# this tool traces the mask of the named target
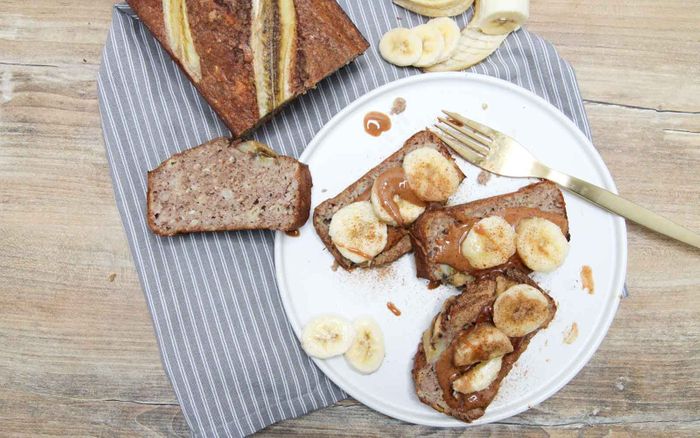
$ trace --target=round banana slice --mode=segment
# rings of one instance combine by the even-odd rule
[[[421,15],[433,17],[446,17],[459,15],[466,11],[472,4],[474,0],[394,0],[394,3],[404,8]]]
[[[493,319],[495,326],[509,337],[522,337],[537,329],[542,325],[549,315],[549,302],[542,292],[531,286],[524,284],[520,284],[511,287],[507,290],[498,296],[493,305]]]
[[[317,358],[324,359],[346,353],[351,346],[355,337],[355,332],[351,324],[346,319],[332,315],[322,315],[313,319],[304,327],[301,338],[302,347],[309,355]]]
[[[421,56],[417,61],[413,63],[413,66],[418,67],[425,67],[433,65],[439,62],[445,46],[445,41],[441,32],[436,27],[425,24],[414,27],[411,31],[413,32],[421,38],[422,44],[422,51]]]
[[[502,365],[502,357],[497,357],[485,362],[481,362],[473,367],[453,382],[453,389],[463,394],[469,394],[483,390],[489,387],[497,378]]]
[[[491,216],[482,219],[473,225],[462,242],[461,247],[461,252],[467,259],[472,267],[479,269],[486,269],[506,263],[510,257],[514,255],[516,251],[516,234],[514,229],[504,218],[497,216]]]
[[[383,251],[387,243],[387,226],[378,219],[374,212],[372,205],[369,201],[361,201],[347,205],[336,212],[331,219],[329,234],[332,241],[342,255],[355,263],[363,263],[370,260]]]
[[[479,63],[496,51],[508,35],[489,35],[482,33],[479,29],[474,27],[470,24],[466,28],[462,30],[458,45],[450,58],[445,61],[423,69],[424,71],[431,72],[454,71],[461,71]]]
[[[355,334],[355,338],[351,346],[345,353],[345,358],[351,367],[362,374],[369,374],[375,372],[381,365],[385,355],[384,338],[381,329],[377,323],[370,318],[359,318],[353,324]]]
[[[438,202],[443,202],[456,192],[462,178],[455,164],[433,148],[424,147],[415,150],[404,156],[403,167],[409,185],[416,195],[425,201]]]
[[[389,63],[399,66],[410,66],[417,62],[421,57],[423,49],[423,42],[420,36],[416,33],[409,29],[403,28],[395,28],[385,33],[381,39],[379,45],[379,50],[382,57]]]
[[[457,47],[460,37],[460,29],[456,22],[452,19],[447,17],[442,17],[438,18],[434,18],[426,23],[427,26],[431,26],[437,29],[442,35],[444,43],[444,47],[437,62],[443,62],[451,57]]]
[[[517,235],[517,250],[518,254],[528,268],[538,272],[552,272],[564,263],[569,250],[569,243],[559,227],[551,221],[541,218],[534,217],[522,220],[518,224],[516,229]]]
[[[398,207],[399,213],[403,222],[401,225],[407,225],[413,222],[425,211],[425,207],[416,205],[403,199],[395,194],[393,200]],[[395,227],[399,225],[382,203],[375,183],[372,189],[370,199],[376,215],[382,222]]]
[[[516,30],[527,21],[529,14],[529,0],[483,0],[476,3],[474,19],[469,25],[479,28],[484,34],[491,35],[505,35]]]
[[[513,351],[513,347],[508,337],[501,331],[489,323],[484,323],[478,325],[471,330],[467,336],[459,340],[459,343],[454,350],[453,361],[454,365],[459,367],[471,365],[475,363],[488,360],[505,355]]]

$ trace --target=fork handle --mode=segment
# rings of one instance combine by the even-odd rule
[[[572,176],[548,168],[543,170],[542,176],[609,211],[650,229],[700,249],[700,235],[668,219],[602,188]]]

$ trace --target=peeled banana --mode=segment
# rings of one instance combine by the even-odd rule
[[[506,220],[499,216],[491,216],[480,220],[471,227],[461,245],[461,252],[467,259],[472,267],[479,269],[486,269],[506,263],[510,257],[514,255],[516,251],[516,234],[514,229]]]
[[[484,390],[496,380],[500,371],[502,364],[502,357],[496,357],[496,358],[477,364],[453,382],[453,389],[463,394],[468,394]]]
[[[426,25],[431,26],[438,30],[442,35],[444,42],[444,47],[441,54],[436,63],[445,61],[451,57],[457,47],[460,37],[460,30],[458,25],[453,19],[446,17],[441,17],[439,18],[435,18],[429,21]]]
[[[479,63],[492,54],[501,44],[508,35],[488,35],[481,32],[470,24],[462,32],[457,47],[451,57],[447,60],[424,69],[424,71],[430,72],[453,71],[461,71]]]
[[[375,372],[382,364],[385,354],[384,340],[382,331],[378,324],[370,318],[359,318],[352,324],[355,332],[355,338],[350,348],[346,351],[344,356],[350,366],[357,371],[363,374],[369,374]]]
[[[542,218],[536,217],[522,220],[518,225],[516,230],[517,234],[517,240],[516,244],[518,254],[528,268],[538,272],[551,272],[563,264],[569,251],[569,243],[561,230],[557,225],[550,221]]]
[[[402,165],[409,185],[416,195],[425,201],[436,202],[444,202],[456,192],[461,180],[461,176],[455,164],[433,148],[424,147],[415,150],[406,155]]]
[[[200,58],[195,48],[188,18],[186,0],[163,0],[162,4],[166,37],[171,50],[181,62],[183,66],[194,80],[196,82],[201,81],[201,69]]]
[[[504,35],[516,30],[527,21],[529,14],[529,0],[479,0],[476,5],[474,18],[470,24],[478,29],[485,34],[490,35]]]
[[[411,31],[421,39],[422,50],[420,58],[411,65],[416,67],[424,67],[434,65],[441,58],[445,45],[442,33],[434,26],[427,24],[423,24],[413,28]]]
[[[313,319],[304,327],[301,338],[302,348],[311,356],[322,359],[328,358],[346,353],[351,346],[355,337],[355,333],[351,324],[345,319],[338,316],[330,315],[322,315]]]
[[[388,62],[398,66],[410,66],[419,61],[422,55],[423,49],[423,42],[420,36],[408,29],[404,28],[395,28],[384,34],[379,43],[379,50],[382,57]]]
[[[509,337],[520,337],[524,336],[540,327],[549,315],[549,302],[542,292],[535,288],[526,284],[520,284],[511,287],[507,290],[498,296],[493,305],[493,319],[495,326]]]
[[[329,228],[329,234],[332,241],[342,255],[355,263],[362,263],[370,260],[383,251],[387,243],[388,236],[387,225],[379,220],[375,214],[372,205],[369,201],[359,201],[348,205],[340,209],[333,215]]]
[[[459,15],[467,10],[472,4],[474,0],[394,0],[394,3],[404,8],[421,15],[433,17],[442,17]]]

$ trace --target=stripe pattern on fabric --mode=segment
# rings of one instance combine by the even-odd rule
[[[116,5],[98,79],[98,92],[106,149],[117,203],[153,322],[163,364],[188,423],[195,436],[245,436],[283,419],[291,418],[328,405],[346,397],[313,364],[300,348],[285,316],[275,282],[273,258],[273,233],[266,231],[191,234],[164,239],[156,237],[148,230],[145,217],[146,173],[174,153],[230,133],[127,5]],[[426,20],[383,0],[369,11],[365,2],[342,0],[338,2],[372,45],[364,55],[292,103],[255,133],[255,137],[283,154],[298,157],[310,140],[333,115],[367,92],[389,82],[417,73],[414,69],[398,69],[382,61],[375,48],[383,32],[396,26],[415,26]],[[511,34],[496,53],[470,71],[508,80],[541,96],[563,111],[590,139],[590,131],[572,67],[560,58],[552,46],[535,35],[523,30]],[[461,26],[465,25],[472,12],[457,18]]]

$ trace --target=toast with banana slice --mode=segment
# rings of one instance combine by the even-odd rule
[[[550,272],[562,264],[568,252],[569,226],[564,197],[557,185],[546,180],[522,188],[515,192],[483,199],[464,204],[430,210],[413,223],[410,233],[415,256],[418,277],[427,279],[435,283],[445,283],[459,287],[490,271],[512,266],[527,272]]]
[[[548,325],[554,317],[557,307],[555,301],[524,273],[517,269],[508,268],[502,271],[490,273],[467,285],[461,294],[448,298],[423,335],[414,358],[412,376],[416,393],[420,400],[438,411],[466,422],[471,422],[481,417],[498,392],[502,382],[534,336]]]
[[[340,266],[348,270],[360,267],[374,267],[388,264],[412,250],[407,227],[429,207],[444,204],[457,189],[465,176],[456,164],[447,146],[434,134],[427,129],[417,133],[407,140],[401,148],[334,197],[323,202],[315,208],[313,218],[314,227],[326,247]]]

